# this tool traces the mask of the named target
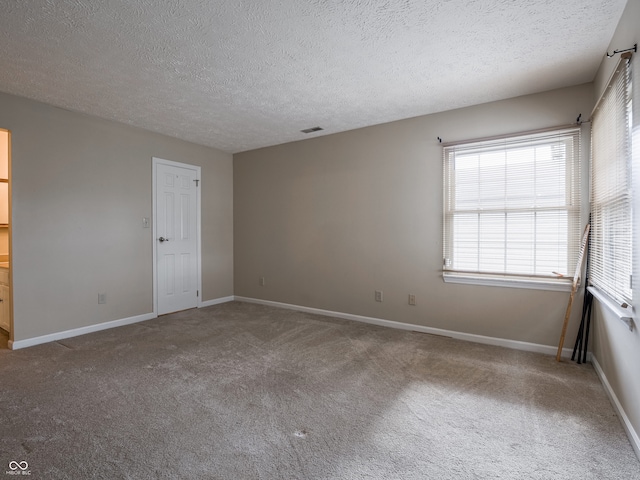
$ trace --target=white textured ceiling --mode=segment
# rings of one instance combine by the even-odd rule
[[[0,90],[73,110],[103,117],[231,152],[237,152],[490,101],[592,81],[627,0],[105,0],[0,0]],[[320,125],[325,131],[304,136],[299,130]]]

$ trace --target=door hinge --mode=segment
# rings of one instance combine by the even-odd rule
[[[197,297],[199,297],[199,290],[197,290]]]
[[[196,179],[192,181],[196,182],[196,187],[200,186],[199,185],[199,181],[201,180],[197,179]]]

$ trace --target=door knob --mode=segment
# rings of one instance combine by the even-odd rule
[[[167,238],[165,238],[161,236],[162,237],[158,237],[160,238],[158,239],[161,243],[167,241],[168,243],[169,239]]]

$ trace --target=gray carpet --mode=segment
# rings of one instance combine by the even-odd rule
[[[58,479],[119,478],[267,479],[640,479],[640,464],[591,366],[555,362],[554,357],[476,344],[250,304],[237,302],[179,313],[141,323],[12,352],[0,350],[0,475],[11,461],[27,461],[33,478]]]

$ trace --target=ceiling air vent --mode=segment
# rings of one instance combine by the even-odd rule
[[[315,132],[323,130],[323,128],[322,128],[318,126],[314,127],[301,130],[301,132],[306,134]]]

